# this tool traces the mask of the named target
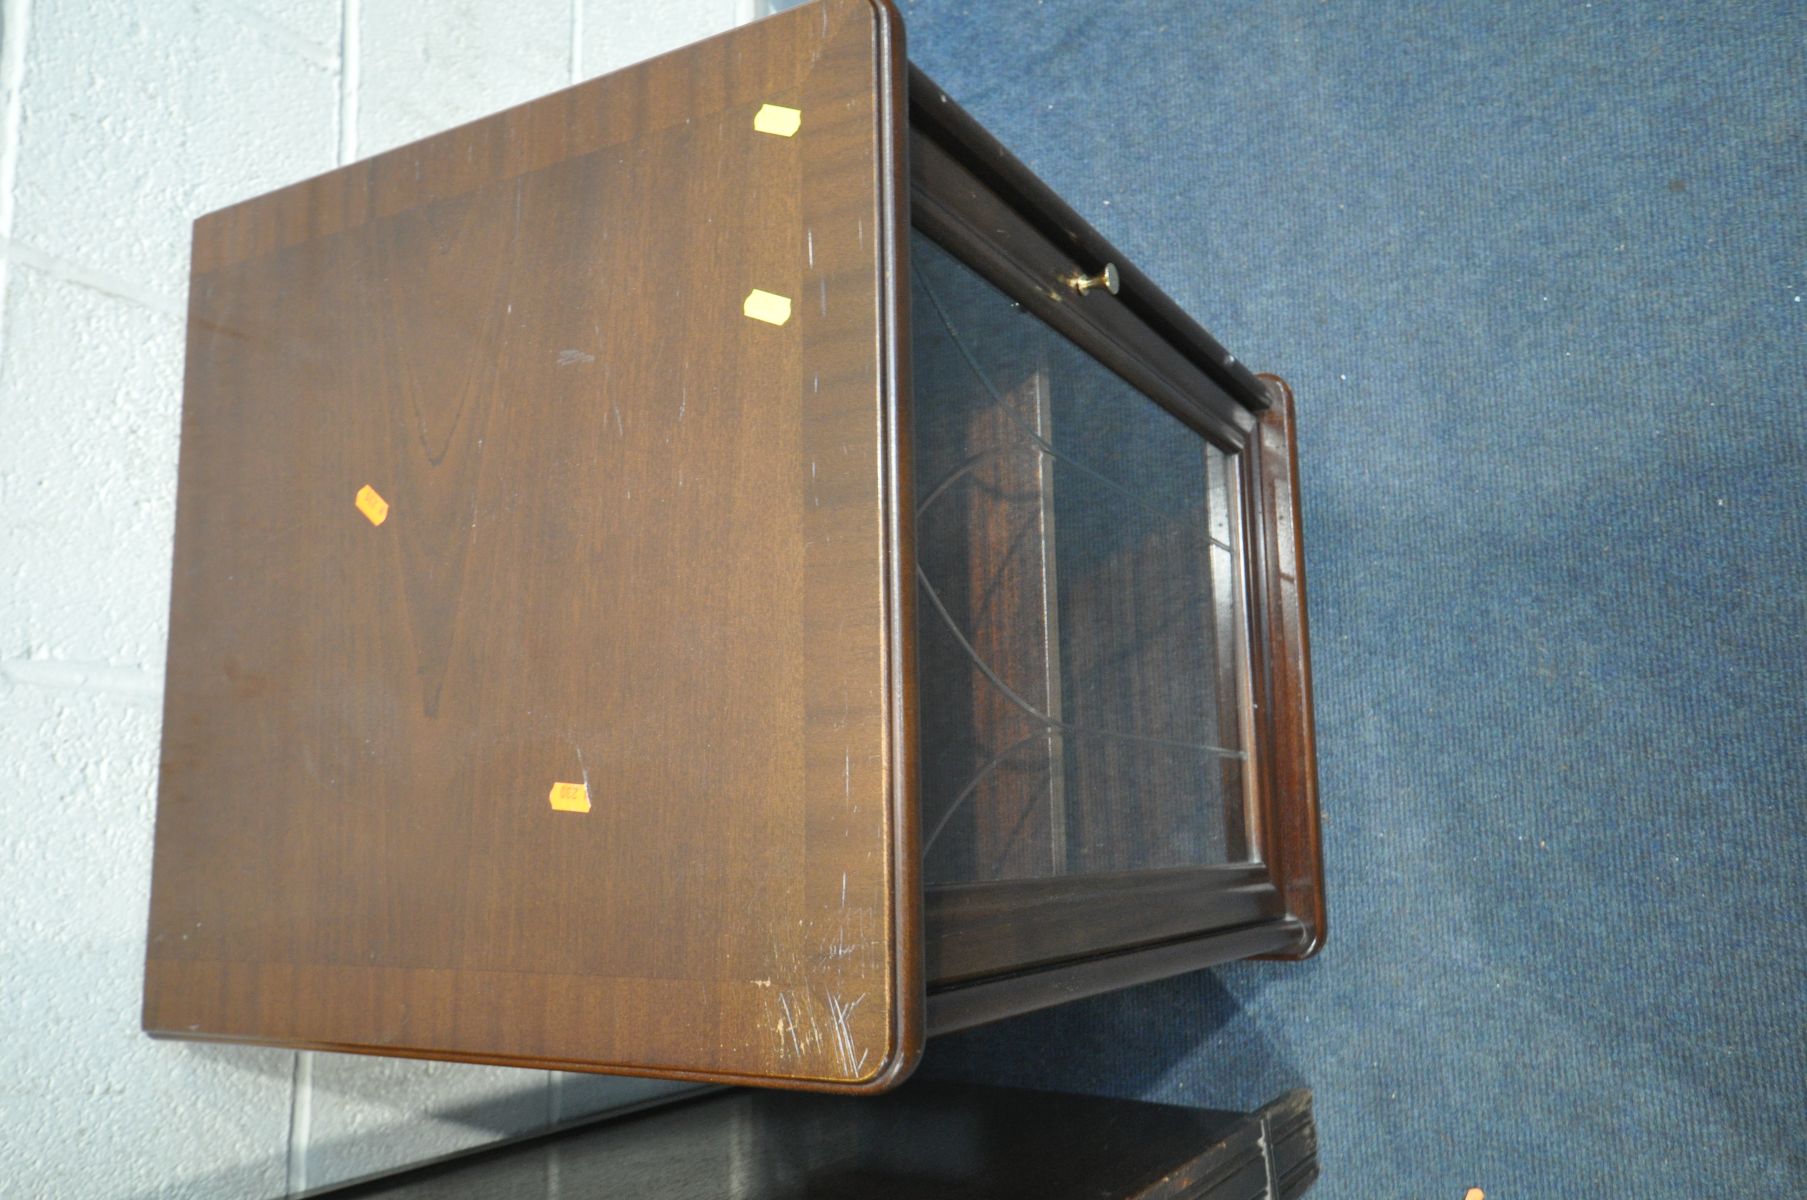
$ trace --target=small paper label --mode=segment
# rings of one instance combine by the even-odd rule
[[[355,495],[355,506],[370,522],[373,526],[379,526],[384,523],[389,512],[389,504],[367,483]]]
[[[551,808],[556,811],[586,813],[592,811],[586,784],[582,783],[555,782],[550,791],[549,800]]]
[[[754,129],[758,132],[789,138],[795,135],[800,127],[801,113],[798,109],[767,103],[760,108],[754,117]]]
[[[750,318],[778,326],[784,325],[791,316],[792,304],[789,298],[754,288],[743,302],[743,314]]]

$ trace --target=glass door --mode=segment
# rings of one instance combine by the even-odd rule
[[[1237,458],[1214,445],[919,232],[913,232],[911,262],[923,866],[927,886],[1241,863],[1250,859],[1250,687]]]

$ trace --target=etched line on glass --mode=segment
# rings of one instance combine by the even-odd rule
[[[1018,740],[982,765],[974,775],[950,803],[922,842],[922,853],[925,858],[954,815],[990,773],[1013,755],[1036,740],[1055,736],[1057,731],[1045,727]]]
[[[973,374],[1002,410],[1007,420],[1029,441],[1047,456],[1080,472],[1144,510],[1165,521],[1174,515],[1150,505],[1132,490],[1056,448],[1024,423],[984,370],[973,357],[932,286],[918,268],[915,278],[961,357]],[[930,493],[931,500],[942,491],[951,478],[936,486]],[[1208,534],[1209,541],[1226,549],[1234,549]],[[918,516],[928,503],[926,499],[918,508]],[[963,464],[962,471],[973,464]],[[991,453],[1003,453],[1002,449]]]
[[[1185,749],[1227,757],[1247,759],[1244,751],[1204,743],[1103,729],[1092,729],[1054,719],[1017,693],[1004,682],[976,651],[957,626],[919,564],[916,573],[919,583],[945,626],[977,668],[1009,701],[1047,729],[1063,731],[1082,737],[1098,737]]]

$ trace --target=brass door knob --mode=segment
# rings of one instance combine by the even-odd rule
[[[1076,273],[1068,278],[1067,282],[1082,295],[1096,288],[1102,288],[1112,295],[1116,295],[1119,291],[1120,281],[1118,271],[1113,263],[1107,263],[1097,274],[1089,276],[1081,275]]]

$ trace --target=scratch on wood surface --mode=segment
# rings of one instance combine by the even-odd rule
[[[785,1022],[784,1028],[781,1032],[788,1031],[791,1043],[797,1057],[800,1061],[803,1056],[801,1045],[797,1035],[797,1027],[785,995],[780,993],[778,999],[784,1014]]]
[[[865,1059],[864,1054],[856,1057],[849,1019],[853,1011],[866,997],[865,992],[849,1003],[844,1004],[831,992],[827,992],[827,997],[833,1028],[837,1058],[844,1074],[852,1074]]]
[[[593,363],[597,360],[594,355],[575,348],[570,348],[559,351],[556,357],[556,366],[565,367],[573,365]]]
[[[816,1020],[813,1001],[804,1007],[811,1026],[812,1040],[812,1046],[819,1053],[822,1046],[822,1039],[821,1030]],[[801,1001],[810,999],[806,992]]]

